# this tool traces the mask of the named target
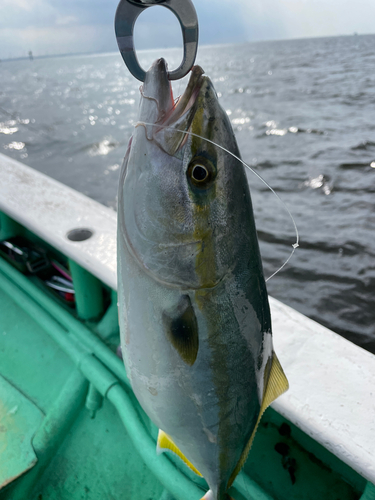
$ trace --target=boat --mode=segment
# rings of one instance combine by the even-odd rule
[[[119,500],[136,498],[140,500],[200,500],[207,488],[204,481],[187,468],[181,460],[168,454],[156,455],[157,430],[138,404],[127,379],[123,363],[118,354],[119,334],[117,306],[116,241],[116,212],[15,160],[0,153],[0,500]],[[268,408],[262,419],[247,461],[229,492],[234,500],[329,500],[375,500],[375,357],[371,354],[270,296],[275,348],[290,383],[290,389]]]

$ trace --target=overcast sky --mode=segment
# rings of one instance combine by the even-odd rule
[[[375,32],[375,0],[194,0],[199,20],[201,44],[207,44],[324,36],[331,36],[356,33],[363,34]],[[90,52],[115,51],[117,47],[114,34],[113,21],[118,0],[0,0],[0,59],[24,56],[31,50],[37,55]],[[181,36],[177,19],[166,9],[159,6],[147,9],[138,20],[136,26],[136,42],[138,48],[167,47],[180,45]]]

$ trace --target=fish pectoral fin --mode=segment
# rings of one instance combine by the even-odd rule
[[[165,451],[171,451],[176,455],[195,473],[199,476],[203,477],[197,469],[193,465],[183,454],[168,435],[163,431],[159,429],[157,444],[157,453],[159,454]]]
[[[254,439],[261,418],[268,406],[282,394],[288,390],[289,384],[279,361],[274,351],[273,351],[271,368],[270,368],[268,380],[266,387],[263,394],[263,398],[258,418],[250,439],[247,444],[236,467],[231,476],[228,483],[228,488],[232,485],[236,477],[244,465],[246,461]]]
[[[181,295],[178,305],[168,311],[164,311],[162,315],[164,330],[168,339],[176,350],[184,362],[190,366],[194,364],[198,354],[199,344],[198,325],[195,313],[189,295]]]

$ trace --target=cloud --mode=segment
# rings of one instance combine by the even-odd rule
[[[73,20],[83,25],[94,25],[113,24],[114,15],[118,2],[117,0],[42,0],[1,0],[3,4],[1,9],[0,28],[17,28],[40,27],[46,28],[57,23],[64,18]]]
[[[268,35],[268,39],[313,37],[320,36],[333,36],[342,34],[363,33],[369,33],[374,32],[373,20],[375,15],[375,2],[371,0],[332,0],[254,0],[250,2],[239,0],[240,6],[244,17],[248,19],[247,28],[247,38],[252,39],[254,24],[262,28],[263,35]]]
[[[200,26],[200,39],[202,43],[223,43],[244,41],[245,37],[247,20],[243,18],[241,5],[242,6],[243,0],[233,2],[233,0],[203,0],[205,1],[195,2],[197,12]]]
[[[36,27],[30,27],[22,29],[18,29],[0,30],[0,48],[1,46],[0,58],[27,56],[29,49],[33,52],[34,56],[49,54],[62,54],[69,53],[113,51],[117,48],[112,26],[100,26],[64,25],[54,26],[44,28]]]
[[[291,0],[211,0],[193,0],[198,14],[200,29],[200,44],[239,42],[249,40],[280,39],[357,33],[370,33],[374,31],[375,0]],[[54,52],[58,53],[117,50],[114,33],[113,23],[118,0],[0,0],[2,4],[0,23],[0,58],[24,55],[31,49],[38,55]],[[135,31],[138,48],[182,46],[180,28],[177,20],[173,14],[160,5],[146,10],[137,21]]]
[[[41,26],[41,27],[54,22],[54,18],[57,16],[58,12],[50,3],[48,0],[2,0],[5,5],[2,9],[0,20],[0,28],[6,30],[12,28],[18,29],[27,28],[31,26]]]
[[[0,20],[0,58],[26,56],[29,50],[33,51],[34,55],[55,54],[85,52],[108,51],[117,50],[113,25],[113,20],[118,1],[114,0],[73,0],[1,0],[3,5]]]
[[[145,10],[139,17],[136,22],[134,29],[134,38],[136,49],[145,49],[155,47],[174,47],[182,45],[182,40],[181,29],[178,21],[174,14],[167,9],[160,6],[156,6]]]
[[[21,11],[32,12],[41,2],[38,0],[3,0],[3,10],[2,14],[6,15],[6,12],[10,9],[14,9],[15,12],[23,12]]]
[[[71,15],[69,16],[63,16],[57,17],[56,21],[56,25],[70,25],[78,23],[78,21],[79,21],[77,17]]]

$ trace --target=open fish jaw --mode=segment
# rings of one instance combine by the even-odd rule
[[[194,105],[202,83],[203,70],[199,66],[195,66],[192,70],[188,85],[183,94],[175,101],[174,101],[171,83],[168,79],[167,66],[164,59],[160,59],[154,62],[154,63],[146,74],[146,78],[144,83],[140,89],[142,95],[138,124],[146,127],[148,139],[152,140],[155,136],[167,127],[175,126],[181,119],[185,115],[189,112]],[[153,106],[150,101],[154,102]]]

